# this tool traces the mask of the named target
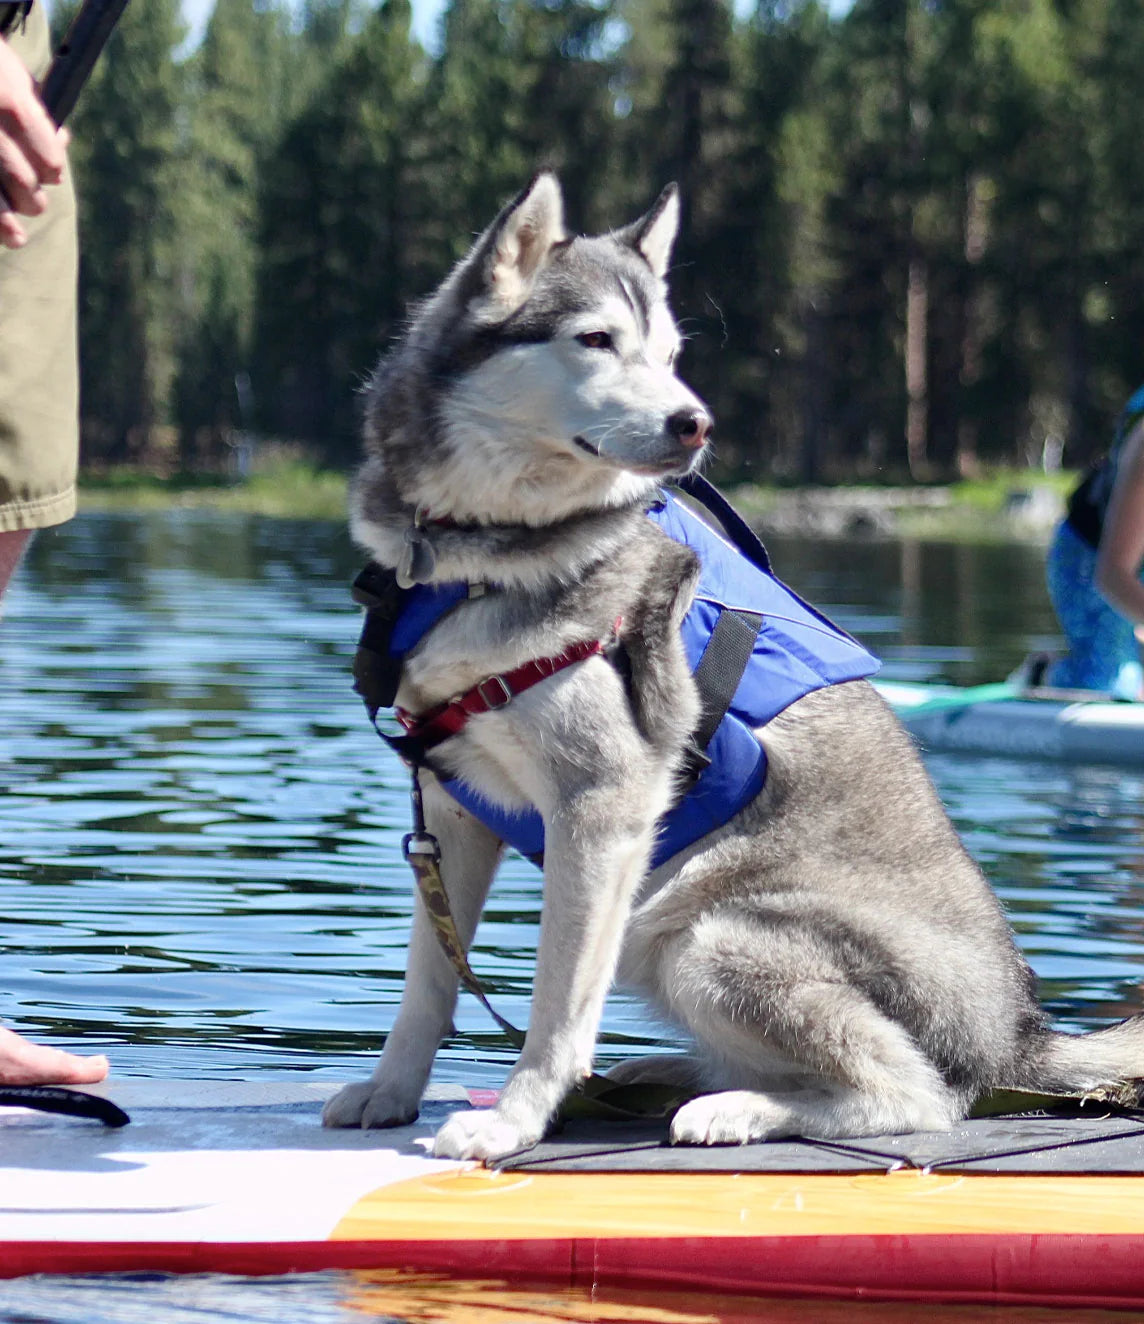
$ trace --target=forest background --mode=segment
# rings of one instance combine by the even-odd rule
[[[716,411],[716,477],[753,482],[939,481],[991,466],[1077,467],[1102,450],[1123,399],[1144,377],[1144,185],[1139,94],[1144,58],[1144,9],[1137,0],[859,0],[843,15],[816,0],[762,0],[749,11],[721,0],[451,0],[432,51],[413,38],[409,0],[222,0],[190,56],[178,0],[131,4],[71,119],[81,210],[82,433],[85,468],[222,472],[256,440],[344,469],[356,458],[358,389],[416,298],[428,292],[500,207],[543,164],[559,171],[574,228],[603,230],[638,216],[672,178],[681,184],[685,211],[670,284],[688,341],[681,372]],[[61,33],[77,6],[55,0],[53,22]]]

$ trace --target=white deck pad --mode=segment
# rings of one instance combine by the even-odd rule
[[[130,1114],[130,1125],[116,1129],[91,1121],[42,1114],[22,1108],[0,1108],[0,1243],[41,1239],[82,1242],[218,1241],[223,1242],[306,1242],[326,1239],[357,1200],[387,1183],[468,1166],[429,1157],[431,1138],[449,1106],[466,1106],[469,1097],[461,1087],[436,1087],[422,1114],[429,1119],[389,1131],[330,1130],[320,1127],[321,1104],[339,1087],[333,1082],[128,1080],[88,1088],[114,1100]]]

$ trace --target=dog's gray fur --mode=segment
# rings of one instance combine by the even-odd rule
[[[491,675],[619,629],[632,669],[627,683],[605,657],[587,659],[476,719],[434,752],[441,765],[505,806],[535,805],[547,829],[543,916],[528,1040],[495,1108],[457,1113],[436,1136],[439,1155],[494,1158],[538,1140],[570,1086],[590,1071],[602,1001],[616,972],[689,1035],[690,1053],[620,1066],[618,1080],[675,1079],[701,1094],[674,1116],[674,1141],[718,1144],[797,1134],[837,1137],[948,1127],[994,1085],[1078,1091],[1144,1075],[1144,1031],[1140,1017],[1085,1037],[1050,1032],[996,898],[959,842],[906,733],[866,681],[837,685],[799,700],[759,732],[770,762],[765,790],[729,824],[648,875],[656,821],[671,801],[699,704],[677,631],[697,581],[694,556],[646,520],[641,502],[662,478],[688,471],[703,450],[710,417],[671,368],[679,342],[663,286],[679,210],[673,188],[637,223],[609,236],[566,238],[557,183],[545,173],[506,208],[412,323],[367,387],[366,458],[353,490],[353,533],[383,565],[398,566],[417,512],[434,520],[422,531],[435,556],[434,579],[487,585],[439,622],[407,660],[398,703],[420,712]],[[344,1088],[325,1110],[329,1125],[392,1126],[414,1118],[440,1039],[448,1033],[459,982],[417,905],[401,1010],[371,1080]],[[470,942],[503,845],[423,773],[427,825],[441,841],[445,881],[463,941]]]

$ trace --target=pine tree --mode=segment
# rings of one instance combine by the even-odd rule
[[[382,347],[397,329],[418,286],[412,271],[417,245],[408,189],[418,153],[416,124],[423,111],[424,54],[411,38],[409,0],[387,0],[350,41],[306,110],[291,124],[267,168],[261,206],[261,264],[255,382],[268,427],[318,442],[330,456],[355,454],[357,426],[356,391]]]
[[[239,386],[249,374],[257,250],[258,188],[262,165],[281,128],[284,110],[290,96],[288,10],[280,5],[219,4],[214,11],[201,46],[189,65],[191,144],[186,167],[186,209],[180,217],[183,309],[176,410],[184,463],[217,465],[236,429],[251,422],[242,416]]]

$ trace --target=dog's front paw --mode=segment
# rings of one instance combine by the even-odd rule
[[[438,1157],[458,1159],[496,1159],[534,1145],[543,1135],[543,1126],[530,1126],[505,1119],[495,1110],[473,1110],[453,1114],[450,1119],[438,1132],[434,1142],[433,1152]]]
[[[322,1122],[325,1127],[344,1127],[381,1128],[405,1125],[415,1120],[419,1110],[419,1100],[399,1097],[397,1092],[369,1081],[346,1085],[327,1102],[323,1110]]]
[[[744,1144],[790,1133],[787,1110],[764,1095],[746,1091],[728,1091],[702,1096],[683,1105],[674,1115],[670,1130],[670,1139],[673,1144],[715,1145]]]

